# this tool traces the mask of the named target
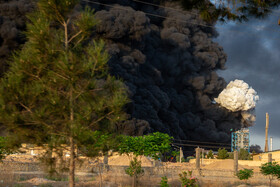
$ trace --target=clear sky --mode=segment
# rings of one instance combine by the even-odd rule
[[[227,69],[223,71],[218,71],[219,75],[223,77],[228,82],[236,79],[240,79],[245,81],[257,91],[260,98],[256,108],[256,125],[250,128],[250,136],[251,144],[257,144],[261,146],[262,150],[264,149],[265,135],[265,113],[268,112],[270,116],[270,124],[268,133],[268,137],[273,137],[273,150],[280,149],[280,27],[278,24],[278,19],[280,19],[280,9],[272,13],[266,18],[261,20],[257,19],[251,19],[245,23],[234,23],[230,22],[225,24],[217,23],[217,29],[220,34],[215,40],[217,42],[223,47],[228,56],[228,59],[226,65]]]

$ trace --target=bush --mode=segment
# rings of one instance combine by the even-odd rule
[[[242,149],[239,150],[238,155],[238,160],[250,160],[251,156],[248,151],[242,148]]]
[[[229,158],[229,156],[228,152],[224,147],[223,149],[219,148],[218,151],[218,157],[216,158],[221,159],[225,159]]]
[[[176,162],[180,162],[180,156],[176,156]],[[185,158],[183,156],[181,159],[181,162],[187,162]]]
[[[237,174],[235,175],[241,180],[247,180],[253,176],[253,169],[246,169],[242,170],[239,170]]]
[[[271,185],[272,179],[275,177],[279,179],[280,179],[280,165],[277,164],[277,162],[270,162],[263,164],[260,166],[261,172],[264,175],[269,176],[270,182],[270,187]]]
[[[187,171],[189,172],[184,171],[180,174],[179,175],[179,176],[182,186],[187,187],[198,187],[197,183],[196,185],[197,181],[197,178],[193,177],[192,175],[192,171],[190,170]]]
[[[214,157],[213,152],[214,151],[210,150],[207,155],[208,160],[209,159],[213,159]]]
[[[189,162],[191,160],[189,159],[194,159],[196,157],[190,156],[186,158],[186,162]]]
[[[165,176],[161,178],[160,187],[169,187],[168,182],[168,180],[166,176]]]
[[[278,162],[267,162],[269,163],[262,164],[260,168],[261,169],[261,173],[265,175],[268,175],[272,177],[276,177],[276,178],[280,179],[280,165],[278,164],[276,163]]]

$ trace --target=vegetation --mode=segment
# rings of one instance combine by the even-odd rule
[[[130,163],[129,167],[125,170],[126,174],[127,174],[132,177],[133,177],[133,182],[132,186],[135,187],[137,184],[137,179],[144,174],[144,171],[141,166],[141,161],[138,161],[136,157],[134,157],[133,160],[130,161]]]
[[[269,176],[270,182],[270,187],[271,185],[272,180],[276,177],[278,179],[280,179],[280,165],[276,162],[270,162],[263,164],[260,166],[261,172],[264,175]]]
[[[168,180],[166,176],[165,176],[161,178],[160,187],[169,187],[168,182]]]
[[[246,181],[253,176],[253,169],[242,169],[244,170],[239,170],[237,174],[235,175],[241,180],[246,180]]]
[[[213,152],[214,151],[210,150],[207,155],[208,160],[209,159],[213,159],[214,157]]]
[[[225,159],[229,158],[229,154],[227,150],[224,148],[223,149],[219,148],[218,150],[218,154],[217,158],[220,159]]]
[[[238,160],[252,160],[252,157],[247,150],[241,148],[238,152]]]
[[[75,6],[80,0],[39,0],[37,4],[37,11],[28,16],[29,22],[25,33],[27,40],[21,51],[14,54],[9,70],[1,80],[0,89],[0,121],[4,126],[9,135],[9,144],[18,147],[23,143],[31,143],[37,145],[46,145],[48,156],[53,151],[69,150],[70,157],[69,162],[69,186],[74,186],[76,153],[77,148],[87,156],[93,156],[108,149],[106,137],[116,132],[115,124],[125,119],[126,115],[122,109],[128,101],[124,84],[108,74],[107,62],[109,58],[108,54],[104,51],[104,41],[89,41],[92,31],[97,22],[91,9],[87,8],[79,14],[72,14]]]
[[[6,148],[5,150],[6,144],[6,139],[5,138],[0,136],[0,161],[5,158],[6,152]]]
[[[127,154],[128,156],[132,156],[131,153],[133,153],[133,159],[130,163],[130,165],[129,170],[126,170],[126,173],[133,177],[133,185],[135,186],[137,182],[138,177],[142,174],[141,165],[141,161],[138,161],[138,157],[144,155],[144,156],[148,156],[154,158],[155,160],[159,159],[162,154],[166,152],[170,151],[171,147],[170,145],[173,138],[168,135],[163,133],[156,132],[154,133],[149,135],[132,137],[130,136],[122,136],[120,142],[121,142],[118,148],[118,152],[121,154]],[[136,172],[141,172],[139,173]]]
[[[159,159],[162,154],[169,151],[171,148],[171,140],[174,139],[167,134],[156,132],[155,133],[148,135],[132,137],[130,136],[122,136],[121,141],[121,142],[118,148],[118,152],[121,154],[125,154],[130,155],[128,154],[132,153],[137,157],[142,155],[147,156],[149,156],[155,159]]]
[[[183,171],[180,175],[179,173],[179,178],[181,182],[181,185],[185,187],[198,187],[197,180],[198,179],[192,176],[192,171],[190,170],[187,171],[189,172]]]

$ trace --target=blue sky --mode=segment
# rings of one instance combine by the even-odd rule
[[[243,23],[235,23],[231,22],[224,24],[219,23],[216,25],[217,30],[220,34],[214,41],[218,42],[224,49],[228,56],[228,59],[226,64],[227,70],[217,72],[228,82],[236,79],[240,79],[245,81],[257,91],[260,98],[256,108],[256,113],[257,117],[256,121],[256,125],[250,128],[251,138],[251,144],[259,144],[264,150],[265,132],[265,113],[268,112],[270,116],[270,125],[268,135],[269,137],[273,137],[273,149],[280,149],[280,27],[278,24],[278,19],[280,19],[280,10],[276,10],[266,18],[261,20],[257,19],[251,19],[247,22]]]

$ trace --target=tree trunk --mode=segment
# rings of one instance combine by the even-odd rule
[[[70,160],[69,175],[69,187],[75,187],[75,179],[74,181],[75,175],[75,148],[73,140],[73,137],[70,137]]]
[[[100,187],[102,187],[102,174],[99,158],[98,160],[98,165],[99,171],[100,183]]]
[[[133,178],[133,185],[131,186],[136,187],[136,175],[134,175]]]

